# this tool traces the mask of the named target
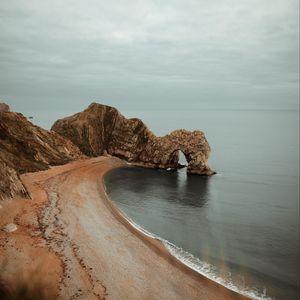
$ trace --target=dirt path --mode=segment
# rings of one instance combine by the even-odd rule
[[[41,275],[47,290],[60,299],[247,299],[202,276],[187,267],[169,254],[160,242],[145,236],[130,225],[122,216],[106,195],[102,181],[104,173],[125,163],[113,158],[100,157],[92,159],[79,161],[63,166],[56,167],[44,172],[27,174],[21,178],[32,195],[32,200],[16,199],[3,203],[0,213],[0,226],[13,222],[18,225],[18,230],[10,233],[0,231],[0,263],[7,260],[3,268],[5,277],[12,282],[19,269],[25,277],[31,271]]]

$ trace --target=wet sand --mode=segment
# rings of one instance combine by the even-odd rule
[[[22,175],[22,180],[32,196],[31,200],[18,198],[2,202],[0,210],[0,228],[9,223],[15,223],[19,229],[11,233],[0,230],[0,262],[2,277],[13,285],[20,278],[26,280],[34,275],[33,283],[41,284],[49,295],[61,299],[248,299],[206,278],[183,264],[169,253],[161,242],[148,237],[130,225],[106,195],[103,180],[104,173],[125,163],[116,158],[100,157],[78,161],[62,166],[54,167],[46,171]]]

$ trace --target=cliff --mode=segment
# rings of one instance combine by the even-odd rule
[[[86,110],[69,117],[61,119],[55,122],[51,129],[71,141],[78,146],[81,151],[88,156],[98,156],[107,153],[111,155],[119,157],[135,164],[147,167],[168,169],[167,168],[176,169],[180,167],[179,160],[179,151],[183,152],[188,163],[187,172],[202,175],[210,175],[214,174],[207,164],[210,152],[210,148],[203,132],[197,130],[192,132],[182,129],[174,131],[167,135],[162,137],[156,137],[141,120],[136,118],[130,119],[125,118],[118,110],[112,107],[94,103],[92,103]]]
[[[99,104],[93,103],[84,111],[69,117],[56,121],[50,132],[32,124],[22,114],[9,111],[9,107],[1,102],[0,109],[0,199],[20,194],[27,196],[27,192],[18,176],[23,173],[48,169],[52,165],[60,165],[85,156],[96,157],[107,153],[111,155],[119,157],[137,165],[154,168],[175,169],[182,167],[179,163],[179,151],[183,152],[188,163],[187,172],[202,175],[210,175],[214,174],[207,164],[210,152],[210,148],[203,132],[199,131],[190,132],[183,129],[174,131],[164,137],[156,137],[139,118],[127,119],[115,108]]]
[[[68,140],[64,138],[55,132],[47,131],[36,126],[31,123],[20,113],[9,112],[8,106],[2,105],[5,109],[0,111],[0,199],[12,197],[16,194],[28,195],[19,177],[21,173],[31,172],[48,169],[50,165],[57,165],[64,164],[72,160],[83,156],[80,150]]]

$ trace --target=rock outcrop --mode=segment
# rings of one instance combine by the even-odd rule
[[[50,165],[60,165],[85,156],[96,157],[107,153],[124,159],[134,164],[152,168],[175,169],[180,168],[179,159],[179,152],[182,151],[188,163],[187,172],[203,175],[210,175],[214,174],[207,164],[210,148],[203,132],[199,131],[190,132],[182,129],[174,131],[164,137],[156,137],[139,118],[127,119],[115,108],[99,104],[93,103],[84,111],[69,117],[56,121],[50,132],[32,124],[22,114],[9,111],[9,106],[1,102],[0,109],[0,199],[20,194],[24,196],[29,196],[19,177],[23,173],[48,169]]]
[[[0,199],[12,197],[16,194],[20,194],[24,196],[29,196],[20,179],[19,175],[26,172],[30,172],[47,169],[51,165],[57,165],[66,163],[72,160],[84,156],[79,149],[68,140],[64,138],[55,132],[47,131],[36,126],[29,122],[22,114],[4,111],[0,111]]]
[[[210,175],[214,174],[207,164],[210,152],[210,148],[203,132],[199,131],[190,132],[182,129],[174,131],[167,135],[162,137],[156,137],[139,118],[127,119],[115,108],[95,103],[92,103],[86,110],[69,117],[56,121],[52,127],[52,130],[73,142],[82,152],[88,156],[98,156],[107,153],[111,155],[119,157],[135,164],[147,167],[168,169],[167,168],[176,169],[180,167],[179,160],[179,151],[183,152],[188,163],[187,172],[202,175]]]

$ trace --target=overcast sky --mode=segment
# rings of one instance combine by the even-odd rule
[[[70,112],[82,110],[93,100],[115,106],[122,110],[135,109],[175,109],[207,107],[212,108],[267,108],[298,109],[299,43],[299,6],[297,0],[162,0],[157,1],[139,0],[119,0],[115,1],[91,0],[80,1],[60,0],[43,1],[39,0],[10,0],[0,2],[0,100],[9,103],[15,111],[57,111]]]

